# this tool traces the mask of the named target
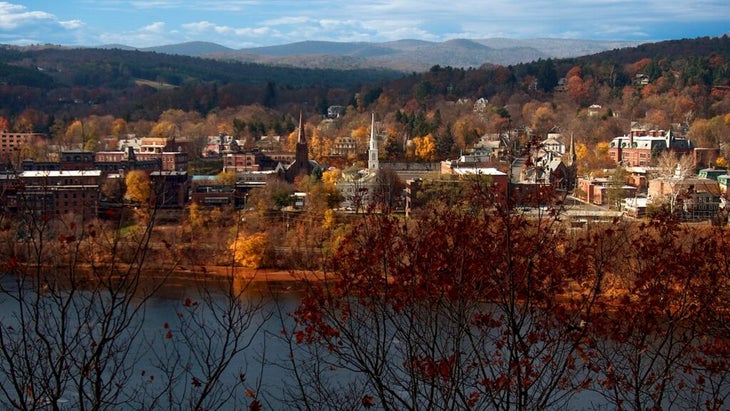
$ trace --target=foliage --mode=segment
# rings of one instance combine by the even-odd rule
[[[217,184],[229,186],[235,186],[237,180],[237,176],[235,172],[228,171],[230,172],[222,172],[216,175],[215,180]]]
[[[139,170],[132,170],[126,174],[125,179],[126,192],[125,197],[131,201],[141,204],[146,204],[150,201],[152,192],[151,183],[149,176],[146,172]]]
[[[312,285],[295,314],[298,326],[289,333],[303,348],[302,355],[314,355],[325,365],[302,375],[300,396],[310,403],[336,407],[352,407],[361,399],[384,409],[538,409],[575,408],[583,392],[597,392],[609,407],[638,410],[677,407],[685,409],[723,409],[730,383],[723,375],[729,360],[726,301],[729,271],[724,250],[728,230],[681,226],[665,214],[647,223],[614,223],[594,226],[590,232],[568,235],[549,217],[531,220],[483,200],[449,208],[433,208],[407,221],[386,214],[368,215],[345,238],[334,257],[329,285]],[[329,370],[353,370],[352,381],[330,381]],[[340,391],[341,403],[322,397]],[[484,193],[475,186],[473,199]]]
[[[330,352],[329,367],[358,370],[356,385],[380,407],[406,409],[441,408],[540,409],[557,406],[569,395],[564,390],[579,390],[590,382],[574,362],[581,350],[582,333],[569,327],[590,316],[593,292],[601,277],[588,265],[568,268],[566,263],[583,250],[564,244],[559,230],[553,231],[547,221],[543,229],[517,216],[494,209],[484,188],[474,187],[475,203],[466,202],[463,207],[433,210],[405,223],[392,215],[369,215],[354,228],[334,257],[331,287],[315,287],[304,299],[295,316],[301,327],[293,333],[299,342],[324,346]],[[568,284],[585,284],[584,293],[561,300]]]
[[[252,268],[259,268],[264,267],[267,263],[267,255],[270,251],[269,239],[267,234],[258,232],[247,236],[242,235],[235,238],[230,247],[235,261],[243,267]]]

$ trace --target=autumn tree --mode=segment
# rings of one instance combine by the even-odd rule
[[[414,154],[416,158],[425,161],[436,161],[436,142],[432,135],[428,133],[428,135],[413,138],[414,150]]]
[[[716,307],[725,307],[717,287],[724,287],[727,270],[726,259],[717,256],[724,242],[713,230],[700,230],[681,226],[669,216],[664,215],[659,219],[640,223],[637,227],[625,226],[621,230],[625,245],[612,265],[613,287],[605,290],[597,307],[608,315],[596,316],[589,326],[593,348],[589,354],[590,365],[596,372],[597,391],[613,406],[623,409],[637,410],[670,408],[693,409],[722,409],[726,404],[728,383],[720,376],[719,367],[727,366],[727,338],[707,332],[706,327],[715,322],[705,316]]]
[[[416,221],[405,221],[388,214],[367,215],[352,230],[333,259],[332,272],[326,273],[332,286],[312,288],[294,315],[300,326],[288,332],[322,365],[298,376],[302,388],[297,394],[312,407],[354,408],[356,404],[399,409],[546,409],[565,405],[574,394],[591,383],[579,359],[584,352],[582,322],[589,320],[596,290],[600,290],[603,257],[577,259],[596,239],[591,237],[572,244],[549,220],[533,223],[491,201],[495,198],[488,188],[476,186],[471,200],[419,214]],[[329,380],[328,370],[351,369],[353,374],[343,379]],[[574,284],[582,291],[566,294],[568,284]],[[327,393],[338,392],[337,402]]]
[[[146,204],[150,201],[152,193],[151,182],[148,174],[141,170],[132,170],[125,175],[125,183],[126,189],[125,198],[133,202],[140,204]]]
[[[134,377],[140,375],[139,363],[147,351],[143,347],[142,325],[145,319],[145,305],[178,261],[163,248],[158,252],[154,269],[159,277],[150,276],[149,244],[152,231],[151,224],[123,234],[118,226],[93,222],[77,225],[62,217],[44,217],[27,215],[25,228],[29,233],[20,253],[3,256],[1,297],[4,302],[3,316],[0,325],[0,377],[3,382],[0,392],[0,403],[4,409],[105,409],[122,407],[135,401],[135,393],[141,391],[145,383]]]
[[[237,236],[231,244],[231,250],[237,263],[244,267],[251,268],[260,268],[267,263],[267,255],[270,254],[270,247],[268,237],[266,233],[260,232],[245,236]]]
[[[231,186],[235,186],[237,179],[237,173],[230,171],[226,172],[222,172],[216,175],[215,180],[216,184]]]

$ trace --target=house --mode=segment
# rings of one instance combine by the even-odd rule
[[[626,184],[621,185],[620,187],[613,182],[608,178],[603,178],[585,177],[577,179],[577,186],[576,197],[588,203],[602,206],[609,205],[615,206],[617,204],[608,204],[614,200],[637,197],[638,191],[636,187]]]
[[[721,193],[720,184],[713,179],[697,177],[679,177],[673,176],[653,179],[649,183],[648,196],[653,204],[668,204],[671,211],[680,214],[680,218],[692,220],[712,218],[717,212],[721,203]]]
[[[327,117],[331,119],[338,118],[343,115],[344,115],[346,111],[346,107],[339,105],[333,105],[328,107],[327,112]]]
[[[645,197],[630,197],[624,199],[622,203],[621,209],[629,216],[636,218],[640,218],[645,216],[648,203],[648,199]]]

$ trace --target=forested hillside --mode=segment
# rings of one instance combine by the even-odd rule
[[[393,72],[365,70],[310,70],[235,63],[138,51],[52,48],[22,49],[10,47],[0,48],[0,112],[12,130],[50,133],[53,139],[66,137],[75,119],[85,123],[84,140],[98,141],[121,131],[144,135],[171,127],[156,127],[162,122],[173,122],[176,135],[193,138],[225,132],[252,139],[268,133],[284,133],[292,129],[295,115],[301,110],[316,123],[331,105],[347,106],[346,114],[320,132],[321,154],[337,135],[360,135],[369,123],[367,112],[375,111],[383,122],[383,133],[387,135],[386,156],[394,159],[409,157],[402,142],[417,138],[432,139],[435,152],[427,154],[429,160],[447,158],[471,147],[479,136],[513,127],[527,127],[538,136],[555,127],[573,134],[599,166],[602,158],[598,144],[626,131],[631,121],[642,121],[667,130],[673,124],[684,124],[697,145],[715,147],[730,139],[723,117],[730,112],[730,39],[726,36],[719,38],[698,38],[649,44],[571,59],[543,60],[512,66],[491,66],[474,69],[434,66],[427,72],[404,75]],[[126,126],[112,130],[111,125],[122,121]],[[483,99],[479,110],[474,109],[475,101]]]

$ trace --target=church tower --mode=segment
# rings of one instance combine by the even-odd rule
[[[315,168],[309,160],[308,151],[308,144],[306,138],[304,124],[302,115],[300,111],[298,136],[297,138],[295,156],[295,161],[285,170],[285,178],[288,182],[292,183],[299,175],[310,175]]]
[[[299,121],[299,125],[298,136],[296,145],[296,149],[295,162],[301,162],[308,163],[308,144],[306,138],[304,126],[303,121],[302,114],[300,111]]]
[[[368,171],[372,174],[377,173],[379,168],[379,157],[378,152],[377,139],[375,131],[375,115],[376,114],[372,113],[371,128],[371,133],[369,145],[368,160]]]

